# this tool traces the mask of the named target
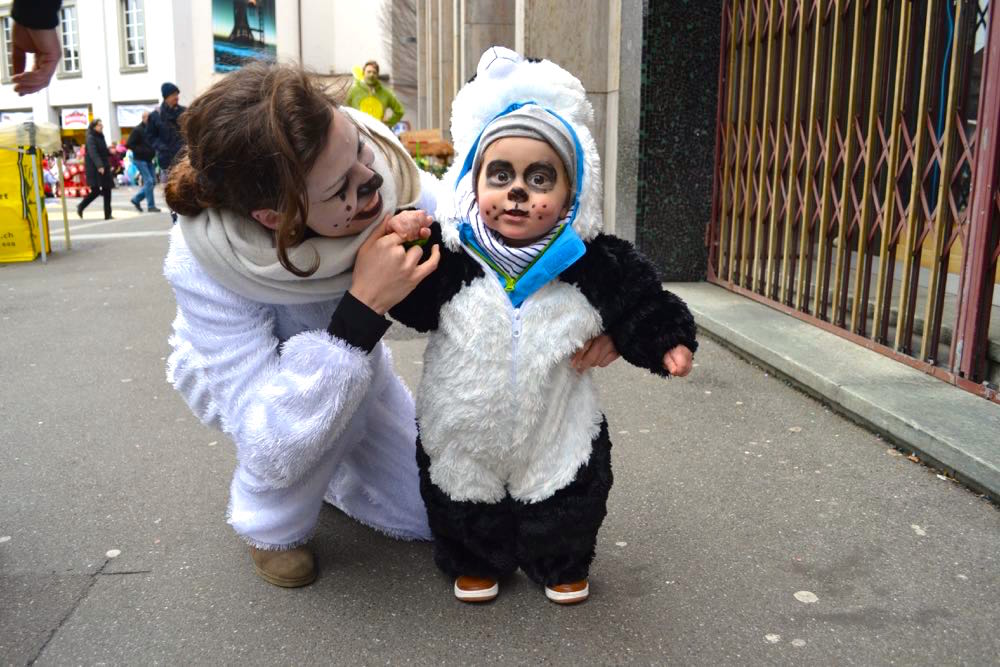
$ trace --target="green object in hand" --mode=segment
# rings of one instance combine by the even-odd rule
[[[415,246],[419,246],[424,247],[429,240],[429,238],[423,238],[413,241],[407,241],[403,244],[407,249],[411,248]]]

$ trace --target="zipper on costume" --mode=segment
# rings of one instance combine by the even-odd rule
[[[511,331],[512,338],[511,347],[510,378],[511,389],[516,396],[517,371],[518,361],[519,341],[522,329],[522,319],[520,309],[515,308],[513,312]]]
[[[487,256],[481,252],[474,246],[470,245],[466,245],[470,250],[486,263],[489,267],[503,278],[505,282],[504,290],[508,293],[513,292],[516,286],[517,279],[512,277],[504,271]]]

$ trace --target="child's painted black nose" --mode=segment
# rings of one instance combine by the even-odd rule
[[[508,199],[515,202],[519,203],[524,202],[528,200],[528,196],[525,190],[519,187],[515,187],[510,190],[508,194]]]

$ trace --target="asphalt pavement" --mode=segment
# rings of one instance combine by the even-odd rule
[[[1000,653],[1000,510],[982,497],[908,459],[874,435],[713,342],[705,340],[688,379],[663,380],[620,362],[595,373],[612,434],[615,480],[591,575],[592,599],[576,608],[555,606],[521,574],[504,584],[497,601],[472,607],[454,600],[449,581],[433,567],[430,544],[394,541],[324,507],[314,545],[322,572],[314,585],[294,591],[272,587],[254,575],[246,548],[223,521],[235,450],[224,435],[199,424],[164,378],[173,296],[160,271],[171,220],[163,213],[110,221],[73,220],[73,250],[65,251],[58,222],[50,261],[0,267],[0,664],[596,664],[767,665],[996,664]],[[387,335],[398,371],[412,388],[419,378],[424,339],[396,326]],[[116,218],[127,215],[126,191],[116,192]]]

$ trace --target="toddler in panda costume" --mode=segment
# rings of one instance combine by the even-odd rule
[[[696,346],[694,318],[680,298],[662,289],[654,268],[626,241],[602,234],[601,180],[598,150],[587,126],[593,114],[580,81],[550,61],[528,61],[512,51],[494,46],[483,55],[474,78],[454,99],[451,130],[458,157],[444,179],[454,196],[440,198],[430,241],[442,244],[439,267],[390,313],[394,318],[421,331],[431,331],[417,401],[417,458],[438,567],[455,579],[455,597],[470,602],[494,599],[499,589],[498,581],[519,567],[557,603],[576,603],[588,598],[587,578],[612,481],[608,430],[589,371],[580,373],[569,364],[572,354],[590,338],[607,332],[626,361],[661,375],[686,373]]]

